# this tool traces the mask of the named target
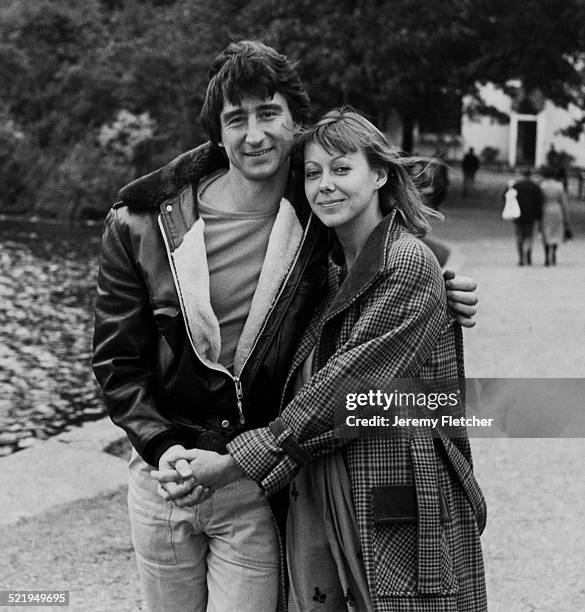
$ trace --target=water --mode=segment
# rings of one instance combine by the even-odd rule
[[[91,369],[91,342],[93,326],[93,311],[101,229],[97,226],[72,227],[68,225],[0,219],[0,456],[8,454],[66,430],[69,426],[101,417],[105,414]]]

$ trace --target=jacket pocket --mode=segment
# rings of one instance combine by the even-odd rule
[[[377,592],[379,596],[402,597],[424,595],[453,595],[459,591],[445,530],[450,518],[446,504],[438,494],[436,515],[438,522],[432,529],[420,529],[420,513],[416,485],[407,485],[376,487],[372,488],[373,532],[373,550]]]

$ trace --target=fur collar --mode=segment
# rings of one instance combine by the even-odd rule
[[[223,151],[207,142],[192,150],[185,152],[165,166],[133,181],[120,190],[119,197],[122,202],[132,208],[139,209],[145,209],[156,208],[163,202],[174,196],[189,183],[196,183],[205,176],[222,168],[228,168],[228,161]]]

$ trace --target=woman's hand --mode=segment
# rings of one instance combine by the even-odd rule
[[[477,285],[471,277],[458,276],[452,271],[446,270],[443,275],[447,292],[448,305],[455,315],[459,324],[463,327],[470,328],[474,327],[476,323],[474,317],[477,312],[478,297],[476,293]]]

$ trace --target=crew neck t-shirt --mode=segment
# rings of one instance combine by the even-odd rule
[[[236,348],[247,318],[263,264],[271,231],[279,208],[279,202],[272,206],[259,204],[256,210],[243,212],[229,209],[226,205],[227,198],[221,204],[208,200],[207,188],[226,172],[222,171],[206,178],[199,185],[197,196],[199,213],[205,224],[204,231],[204,239],[209,273],[211,306],[219,321],[221,341],[219,363],[232,371]]]

